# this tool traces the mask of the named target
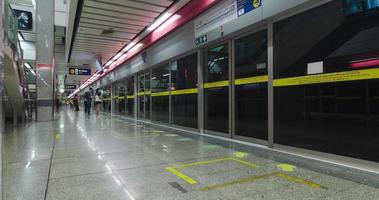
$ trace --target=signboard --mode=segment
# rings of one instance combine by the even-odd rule
[[[237,18],[237,8],[236,1],[234,0],[228,0],[223,3],[219,5],[214,9],[210,12],[202,16],[194,22],[195,37],[198,38],[203,35],[212,30],[222,26],[223,25]]]
[[[369,12],[375,9],[378,9],[379,7],[379,0],[343,0],[344,7],[344,11],[346,15],[351,15],[359,13]]]
[[[52,69],[52,64],[48,63],[37,63],[36,67],[37,65],[37,69],[46,68],[50,69],[51,67]]]
[[[72,90],[77,88],[77,86],[76,85],[72,85],[66,84],[65,87],[65,89]]]
[[[258,8],[262,5],[262,0],[237,0],[238,16],[239,17]]]
[[[205,43],[209,40],[208,39],[207,35],[203,35],[197,38],[196,39],[196,45],[200,45]]]
[[[18,21],[18,29],[21,30],[32,31],[33,27],[33,23],[32,12],[27,11],[23,10],[13,9],[14,12]]]
[[[91,70],[89,69],[85,69],[73,68],[69,68],[69,75],[84,75],[88,76],[91,75]]]

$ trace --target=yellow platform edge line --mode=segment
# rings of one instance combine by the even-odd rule
[[[254,176],[246,178],[244,178],[228,182],[204,187],[199,189],[201,191],[206,191],[223,188],[229,186],[233,185],[246,183],[251,182],[262,179],[267,178],[273,176],[277,174],[277,172],[273,172],[275,173],[271,173],[262,175]]]
[[[242,160],[235,158],[231,158],[229,159],[243,164],[244,164],[254,168],[259,168],[260,166],[253,163]]]
[[[185,168],[191,167],[193,166],[204,165],[216,163],[226,161],[231,159],[229,158],[220,158],[222,159],[217,159],[204,161],[194,162],[186,164],[182,164],[177,167],[178,168],[182,169]]]
[[[306,180],[296,177],[292,176],[282,173],[278,173],[275,175],[281,178],[285,179],[289,181],[300,183],[314,188],[328,189],[328,188],[319,184],[315,183],[311,181]]]
[[[192,185],[197,184],[197,181],[193,179],[181,172],[172,167],[166,167],[165,169],[175,175],[188,183]]]

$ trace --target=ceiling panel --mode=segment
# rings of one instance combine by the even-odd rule
[[[125,24],[138,26],[142,27],[146,26],[146,22],[134,20],[126,19],[114,17],[104,16],[105,15],[96,14],[82,13],[81,17],[83,18],[92,19],[108,22],[115,22]]]
[[[87,23],[90,24],[104,25],[114,27],[116,27],[130,29],[138,31],[142,29],[144,27],[133,25],[132,25],[125,23],[119,23],[111,21],[98,20],[94,19],[85,18],[81,18],[81,22],[87,24]]]
[[[164,11],[165,10],[165,6],[160,6],[148,3],[144,2],[146,3],[136,1],[124,0],[111,0],[113,1],[105,0],[93,0],[93,1],[105,3],[110,3],[113,5],[122,6],[136,9],[140,10],[156,12],[156,13],[160,13]]]
[[[84,8],[83,9],[83,13],[96,14],[105,16],[116,17],[121,19],[132,20],[140,21],[149,23],[153,21],[155,19],[151,17],[146,17],[138,15],[134,15],[126,13],[118,12],[117,13],[113,11],[109,10],[86,7]]]
[[[101,56],[105,61],[114,55],[147,27],[175,1],[171,0],[84,0],[84,4],[82,10],[79,21],[71,51],[76,54],[82,52],[91,53],[97,56]]]
[[[104,9],[111,10],[118,12],[130,13],[131,14],[138,15],[142,16],[155,18],[156,17],[161,13],[159,12],[154,12],[142,9],[138,9],[127,6],[122,6],[109,3],[110,1],[106,3],[98,2],[94,1],[86,0],[84,4],[86,4],[83,6],[86,6],[94,8],[100,8]]]

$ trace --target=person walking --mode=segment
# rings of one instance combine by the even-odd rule
[[[73,100],[74,104],[74,107],[75,111],[79,111],[79,96],[77,95],[75,95]]]
[[[90,90],[86,92],[84,96],[84,100],[85,112],[86,114],[90,115],[91,106],[92,102],[92,95],[93,89],[91,88],[88,89]]]
[[[95,94],[95,99],[96,111],[96,115],[99,115],[102,101],[100,89],[98,88],[97,87]]]

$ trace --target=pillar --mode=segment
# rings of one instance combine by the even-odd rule
[[[53,77],[54,63],[54,1],[50,0],[49,1],[43,0],[36,0],[36,62],[37,80],[36,84],[37,92],[37,121],[49,121],[53,120],[54,96],[54,81]]]

